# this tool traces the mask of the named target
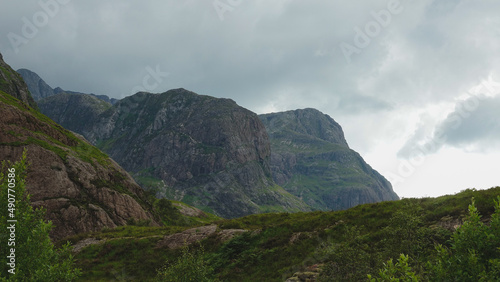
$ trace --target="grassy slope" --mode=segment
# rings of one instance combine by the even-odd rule
[[[369,250],[376,251],[385,240],[383,231],[395,213],[417,207],[425,225],[441,235],[435,238],[440,238],[439,243],[444,243],[451,232],[438,227],[440,222],[447,218],[462,218],[467,212],[467,208],[473,196],[480,212],[486,219],[493,213],[493,201],[500,193],[500,186],[486,190],[466,190],[458,194],[434,198],[412,199],[361,205],[344,211],[326,212],[265,214],[253,215],[236,219],[214,221],[220,229],[242,228],[252,231],[223,244],[214,236],[203,240],[206,258],[215,268],[222,281],[281,281],[307,266],[327,260],[321,253],[322,245],[340,243],[345,238],[343,234],[346,226],[356,226]],[[158,228],[129,226],[90,235],[96,237],[130,237],[121,239],[115,239],[101,245],[94,245],[83,250],[77,257],[78,263],[85,273],[83,280],[91,281],[117,279],[122,278],[145,281],[154,277],[156,269],[160,268],[167,261],[171,262],[180,254],[180,250],[154,249],[156,242],[162,238],[156,235],[172,234],[188,227],[166,227]],[[380,262],[384,262],[387,258],[381,257]],[[291,244],[291,237],[296,238]]]

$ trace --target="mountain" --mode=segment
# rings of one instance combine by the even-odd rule
[[[90,144],[80,136],[76,135],[57,124],[29,105],[34,102],[22,78],[1,60],[0,97],[0,159],[14,162],[20,159],[23,150],[27,149],[29,165],[26,183],[28,191],[31,195],[31,203],[36,207],[44,207],[47,211],[47,218],[53,222],[54,228],[51,233],[52,238],[58,239],[74,234],[100,230],[104,227],[110,228],[125,224],[131,220],[149,221],[156,224],[143,190],[128,173],[106,155]]]
[[[382,176],[368,165],[357,152],[350,149],[345,139],[341,126],[330,117],[313,108],[277,113],[267,114],[259,116],[266,128],[271,142],[271,169],[274,181],[315,209],[326,210],[337,210],[346,209],[361,204],[399,199],[392,189],[391,184]]]
[[[51,118],[64,127],[76,132],[83,132],[88,126],[96,121],[102,113],[111,108],[111,104],[91,95],[81,94],[69,94],[65,92],[60,92],[60,93],[38,101],[38,105],[42,113],[48,113],[50,118]]]
[[[30,70],[26,69],[20,69],[16,71],[24,80],[34,100],[38,102],[38,101],[51,96],[62,93],[73,94],[86,94],[84,93],[64,90],[58,86],[54,89],[47,84],[38,74]],[[98,98],[108,103],[113,104],[117,102],[118,100],[114,98],[109,98],[108,96],[104,95],[88,94]]]
[[[39,102],[43,112],[56,121],[81,134],[108,154],[128,171],[143,185],[158,188],[158,194],[193,205],[204,210],[226,218],[238,217],[255,213],[275,211],[301,211],[310,210],[307,205],[274,183],[271,177],[270,164],[271,151],[267,133],[257,115],[237,105],[234,101],[201,95],[182,89],[175,89],[161,94],[139,93],[121,100],[95,118],[95,115],[105,108],[98,108],[96,99],[83,98],[79,100],[70,100],[68,96],[57,95]],[[86,120],[81,120],[79,114],[88,112],[89,107],[94,109]],[[88,101],[82,105],[80,100]]]
[[[33,108],[37,109],[37,104],[31,96],[26,84],[20,75],[13,70],[8,64],[4,62],[2,55],[0,53],[0,91],[7,93],[20,100]]]
[[[31,94],[34,100],[37,101],[55,94],[53,89],[37,74],[27,69],[20,69],[16,71],[23,77],[23,78],[26,83]]]

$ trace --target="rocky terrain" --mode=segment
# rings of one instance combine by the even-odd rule
[[[39,75],[34,72],[27,69],[20,69],[16,72],[20,74],[27,85],[31,95],[35,101],[37,101],[55,94],[54,89],[51,88]]]
[[[267,211],[294,211],[311,209],[328,210],[345,209],[359,204],[398,199],[389,182],[374,170],[355,152],[349,148],[340,125],[331,118],[314,109],[308,109],[257,116],[253,113],[238,106],[234,101],[201,95],[182,89],[175,89],[162,94],[140,93],[126,98],[112,104],[95,96],[60,90],[55,90],[58,94],[38,101],[41,111],[66,128],[79,133],[108,154],[130,173],[145,188],[154,190],[158,196],[183,201],[218,215],[229,218]]]
[[[51,236],[56,239],[79,233],[100,230],[104,227],[114,227],[126,224],[128,220],[142,220],[157,224],[150,211],[150,207],[145,200],[144,191],[135,182],[126,171],[104,154],[80,137],[65,129],[29,106],[33,100],[21,78],[1,60],[2,70],[0,100],[0,160],[18,161],[23,151],[27,149],[29,165],[27,180],[27,189],[31,196],[32,204],[37,207],[44,206],[47,210],[47,218],[55,224]]]
[[[335,210],[346,209],[360,204],[400,199],[393,191],[391,184],[382,176],[365,162],[359,154],[350,149],[345,139],[341,126],[330,117],[314,109],[303,109],[278,113],[259,115],[269,133],[271,144],[271,167],[273,178],[277,183],[315,209],[326,210]]]
[[[0,91],[7,93],[20,100],[33,108],[37,109],[37,104],[31,96],[27,86],[22,77],[16,72],[3,60],[3,57],[0,53]]]
[[[50,117],[70,129],[80,133],[107,153],[135,177],[142,185],[156,188],[159,195],[184,202],[223,217],[237,217],[254,213],[274,211],[304,211],[309,209],[304,203],[274,183],[272,179],[269,165],[271,152],[267,133],[257,115],[239,106],[232,100],[215,98],[201,95],[182,89],[175,89],[162,94],[140,93],[121,100],[104,112],[95,107],[100,104],[96,98],[56,95],[40,101],[40,107]],[[94,109],[82,123],[80,116],[89,112],[89,107]],[[69,99],[86,99],[84,104]]]

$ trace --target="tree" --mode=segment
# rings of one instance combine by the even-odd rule
[[[71,281],[76,279],[81,273],[79,269],[74,268],[72,256],[68,244],[59,249],[55,248],[50,239],[49,234],[53,223],[44,221],[45,209],[33,209],[30,203],[30,196],[26,190],[25,180],[27,172],[27,151],[25,150],[20,161],[13,163],[3,161],[0,172],[0,217],[0,248],[1,252],[0,263],[0,280],[27,281]]]
[[[469,213],[464,223],[455,231],[450,240],[451,247],[447,248],[441,245],[436,246],[437,254],[437,259],[429,266],[433,280],[442,281],[496,281],[500,275],[500,196],[495,203],[495,211],[491,219],[489,226],[484,224],[481,220],[481,216],[475,206],[474,198],[469,206]]]
[[[182,255],[174,262],[160,269],[157,274],[156,281],[165,281],[174,282],[178,281],[183,282],[191,281],[202,282],[207,282],[218,281],[215,277],[213,269],[204,258],[203,246],[198,252],[190,251],[188,245],[185,245],[182,250]]]

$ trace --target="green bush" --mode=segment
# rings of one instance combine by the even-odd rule
[[[208,264],[204,257],[204,251],[202,247],[198,252],[190,251],[189,246],[185,245],[182,250],[182,255],[174,262],[160,269],[157,274],[156,281],[183,282],[191,281],[196,282],[207,282],[218,281],[215,277],[213,268]]]
[[[435,261],[429,264],[430,273],[433,280],[442,281],[496,281],[500,275],[500,198],[499,196],[495,202],[495,211],[493,215],[489,226],[485,224],[481,221],[481,217],[475,205],[474,198],[469,206],[469,213],[464,223],[455,231],[450,240],[450,249],[438,244],[436,248],[437,255]]]
[[[0,213],[0,238],[2,243],[0,247],[1,252],[0,263],[1,267],[0,280],[27,281],[72,281],[79,277],[81,273],[79,269],[75,269],[73,265],[73,257],[70,252],[69,244],[64,245],[61,249],[56,249],[49,238],[49,234],[53,223],[44,221],[45,210],[41,209],[33,210],[30,204],[30,197],[25,188],[25,180],[27,168],[26,151],[24,151],[21,160],[13,164],[9,162],[2,162],[2,167],[0,171],[0,205],[3,209]],[[12,256],[13,252],[15,256],[15,270],[7,264],[12,260],[6,256]],[[15,232],[11,233],[8,228],[15,223]],[[9,195],[15,195],[15,202],[8,201]],[[15,218],[16,223],[6,222]],[[8,239],[12,239],[7,245]]]

